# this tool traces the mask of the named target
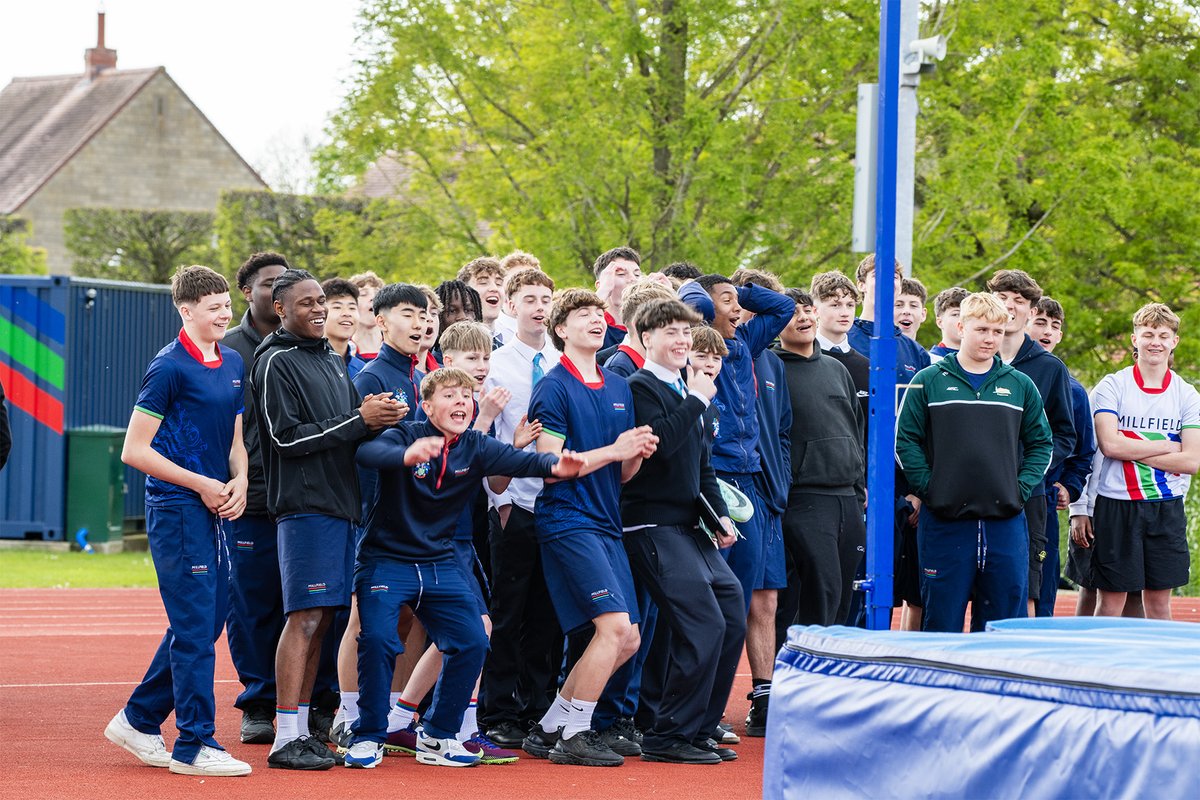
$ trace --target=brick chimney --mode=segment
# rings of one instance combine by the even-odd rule
[[[85,51],[85,74],[88,80],[95,79],[102,70],[115,69],[117,60],[117,51],[105,47],[105,14],[102,10],[98,15],[98,25],[97,44],[95,48],[90,48]]]

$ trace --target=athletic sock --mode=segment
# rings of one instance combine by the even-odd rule
[[[752,699],[756,700],[761,697],[769,697],[771,689],[771,680],[764,680],[756,678],[752,678]]]
[[[466,742],[478,733],[477,708],[477,698],[472,697],[467,708],[464,713],[463,720],[458,733],[457,738],[459,742]]]
[[[309,735],[309,721],[310,703],[298,703],[297,726],[299,734],[304,736]]]
[[[403,693],[392,691],[389,696],[389,708],[394,707],[401,697]]]
[[[591,728],[592,716],[597,705],[597,701],[584,701],[577,699],[572,699],[568,716],[563,728],[562,737],[567,740],[575,735]]]
[[[359,692],[343,691],[341,694],[340,712],[343,718],[342,720],[348,728],[356,721],[359,715],[358,704]]]
[[[273,753],[299,737],[298,714],[298,708],[290,708],[276,707],[276,737],[270,752]]]
[[[547,733],[554,733],[565,724],[572,705],[558,692],[553,702],[539,723],[543,731]]]
[[[391,733],[408,728],[413,722],[417,711],[418,703],[405,700],[401,695],[396,701],[389,712],[387,722],[387,732]]]

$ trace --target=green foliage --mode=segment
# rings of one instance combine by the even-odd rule
[[[67,210],[64,215],[64,233],[66,246],[74,255],[73,273],[80,276],[163,284],[168,283],[178,266],[189,264],[213,264],[215,255],[212,245],[213,215],[205,212],[121,209],[79,208]]]
[[[17,274],[22,275],[47,273],[45,249],[31,247],[26,243],[31,230],[26,220],[16,217],[0,215],[0,274]]]

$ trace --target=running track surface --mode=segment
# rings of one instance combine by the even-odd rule
[[[462,770],[422,766],[409,758],[389,757],[375,770],[336,769],[316,775],[266,769],[267,747],[243,745],[237,740],[241,714],[231,705],[239,689],[223,638],[218,644],[216,684],[218,740],[255,768],[251,777],[205,780],[142,766],[130,755],[103,738],[103,727],[122,705],[147,666],[167,624],[156,589],[39,589],[0,591],[0,724],[9,734],[0,798],[83,798],[128,800],[202,797],[272,799],[379,796],[446,798],[507,798],[569,800],[576,798],[726,800],[761,797],[763,740],[743,736],[750,675],[743,659],[726,717],[743,737],[737,761],[708,768],[653,764],[630,759],[619,769],[564,767],[526,757],[515,765],[483,766]],[[1200,621],[1200,599],[1187,598],[1172,603],[1176,620]],[[1073,613],[1075,594],[1061,593],[1058,613]],[[163,728],[169,745],[174,731],[171,719]]]

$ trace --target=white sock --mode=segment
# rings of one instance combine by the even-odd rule
[[[590,702],[572,698],[570,711],[563,727],[562,737],[566,739],[591,728],[592,715],[597,705],[596,701]]]
[[[397,696],[388,715],[387,726],[387,732],[391,733],[408,728],[415,721],[417,704],[404,701],[401,697]]]
[[[389,707],[394,707],[400,699],[402,692],[394,691],[390,693],[389,702]]]
[[[472,697],[463,716],[463,720],[456,738],[461,742],[465,742],[475,736],[478,732],[477,709],[477,698]]]
[[[571,710],[571,705],[559,692],[555,698],[550,707],[539,723],[543,731],[547,733],[552,733],[556,732],[558,728],[564,725]]]
[[[273,753],[299,737],[298,710],[292,709],[283,709],[276,707],[276,737],[270,752]]]
[[[305,736],[309,735],[309,719],[310,703],[298,703],[297,728],[300,735]]]
[[[347,726],[352,725],[357,719],[359,715],[358,706],[359,692],[343,691],[341,694],[341,702],[340,711]]]

